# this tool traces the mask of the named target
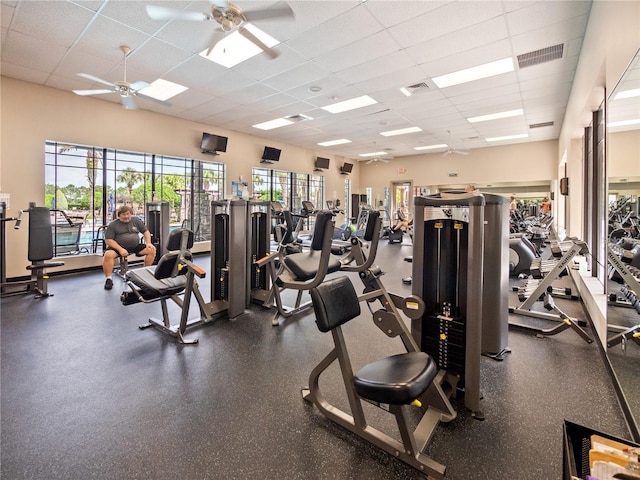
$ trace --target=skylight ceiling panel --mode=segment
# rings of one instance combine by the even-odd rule
[[[95,13],[70,2],[59,2],[51,1],[41,2],[19,2],[15,10],[11,26],[12,30],[40,40],[48,45],[70,47],[81,34]]]
[[[382,30],[382,26],[365,8],[353,8],[343,14],[306,31],[286,42],[286,44],[308,58],[314,59],[334,50],[336,50]]]
[[[2,65],[11,64],[22,67],[28,70],[47,72],[51,72],[61,60],[67,51],[67,48],[56,44],[50,44],[45,40],[37,38],[15,31],[10,31],[7,35],[6,40],[2,47]],[[2,74],[5,75],[4,69]]]
[[[403,48],[407,48],[422,43],[426,40],[440,37],[449,33],[462,30],[471,26],[502,15],[501,2],[465,1],[463,2],[451,2],[444,5],[427,13],[390,28],[389,32]]]
[[[334,75],[350,83],[356,83],[375,78],[388,74],[408,69],[413,67],[412,61],[405,51],[401,50],[390,54],[338,72]]]
[[[409,55],[415,62],[420,64],[433,61],[439,59],[447,58],[453,55],[478,48],[479,43],[486,44],[491,44],[508,38],[508,33],[505,22],[503,17],[498,17],[466,28],[463,32],[457,31],[408,47],[406,50]]]
[[[562,22],[578,17],[588,17],[591,6],[591,2],[583,1],[541,1],[532,4],[526,7],[515,10],[506,14],[507,20],[511,34],[516,36],[522,33],[538,30],[551,23]]]
[[[400,47],[386,31],[383,31],[375,33],[356,42],[337,49],[314,59],[314,62],[330,72],[337,72],[387,55],[396,51],[400,50]]]

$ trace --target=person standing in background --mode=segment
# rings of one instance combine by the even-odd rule
[[[551,213],[552,207],[550,200],[549,201],[548,197],[544,197],[541,207],[542,213],[545,214],[549,214]]]
[[[517,210],[517,205],[516,201],[515,196],[511,196],[510,199],[510,211],[512,212]]]

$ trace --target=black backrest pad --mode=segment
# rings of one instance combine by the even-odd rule
[[[154,277],[159,280],[172,277],[176,262],[179,260],[180,252],[175,251],[173,252],[169,252],[160,258],[154,270]],[[178,273],[178,275],[183,275],[187,273],[188,269],[183,267]],[[192,260],[192,256],[190,252],[186,252],[185,257],[186,260]]]
[[[28,261],[40,261],[52,259],[54,255],[53,248],[52,229],[50,211],[47,207],[32,207],[28,210],[29,216],[28,255]]]
[[[364,237],[364,241],[371,241],[374,235],[375,227],[376,222],[380,215],[380,211],[369,211]]]
[[[316,317],[316,323],[320,332],[327,332],[340,325],[360,315],[360,305],[355,290],[351,281],[345,276],[340,277],[325,281],[317,287],[310,290],[310,293]]]
[[[323,245],[323,239],[325,230],[329,224],[329,222],[332,222],[332,215],[330,211],[325,210],[317,211],[316,218],[311,245],[311,250],[321,250]]]
[[[180,250],[183,232],[187,232],[188,238],[186,248],[189,249],[193,246],[194,236],[193,232],[187,229],[182,228],[178,228],[170,232],[167,241],[167,251],[173,251]]]

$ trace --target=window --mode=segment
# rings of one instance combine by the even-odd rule
[[[82,221],[81,234],[75,249],[65,249],[70,253],[96,252],[102,245],[97,241],[99,231],[114,218],[116,209],[122,205],[131,205],[139,216],[145,216],[145,205],[152,201],[168,201],[170,208],[170,228],[185,226],[193,230],[197,241],[210,241],[210,201],[224,198],[224,164],[145,153],[125,151],[98,147],[84,146],[48,141],[45,146],[45,205]],[[54,234],[54,246],[57,252],[57,236]]]

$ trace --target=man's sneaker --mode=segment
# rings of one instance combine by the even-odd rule
[[[107,278],[105,282],[104,289],[107,290],[111,290],[113,286],[113,282],[111,278]]]

